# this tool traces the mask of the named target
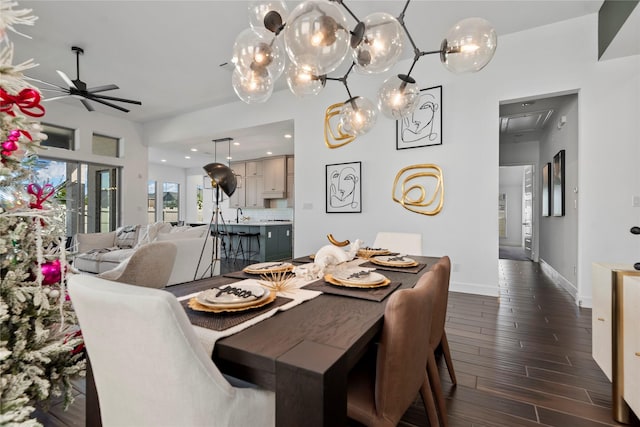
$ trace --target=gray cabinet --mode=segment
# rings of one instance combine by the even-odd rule
[[[261,208],[265,207],[264,200],[262,196],[263,178],[262,176],[247,176],[245,180],[245,206],[249,208]]]
[[[263,160],[263,176],[264,180],[263,185],[263,197],[269,199],[279,198],[280,199],[285,198],[286,192],[286,159],[283,155],[282,157],[276,157]]]
[[[232,163],[231,168],[235,176],[236,176],[237,184],[236,190],[229,199],[229,206],[232,208],[245,207],[245,186],[246,188],[245,179],[245,162],[239,162],[237,163]]]
[[[294,188],[295,183],[294,176],[294,157],[290,156],[287,159],[287,181],[286,185],[287,197],[287,207],[294,208],[295,206],[294,193],[295,195]]]
[[[264,252],[264,261],[272,261],[292,258],[292,225],[282,225],[280,226],[275,226],[265,227],[264,245],[261,249],[261,256]]]

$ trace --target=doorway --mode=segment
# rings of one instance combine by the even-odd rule
[[[499,258],[514,260],[533,260],[534,228],[533,206],[534,184],[534,165],[519,165],[515,166],[500,166],[499,181],[498,215],[499,227]]]

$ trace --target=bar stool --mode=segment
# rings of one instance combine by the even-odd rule
[[[232,254],[233,256],[233,236],[235,236],[238,234],[235,232],[229,232],[222,230],[218,230],[217,234],[220,240],[220,245],[226,259],[229,259]],[[211,234],[215,236],[216,232],[213,230]],[[226,241],[224,240],[226,236]]]
[[[246,261],[247,259],[251,260],[253,255],[259,255],[260,251],[260,232],[238,232],[238,244],[236,248],[236,259],[239,251],[242,253],[242,258]],[[258,251],[252,251],[252,241],[255,237],[256,243],[257,241]],[[247,244],[247,251],[245,252],[244,248],[243,241]]]

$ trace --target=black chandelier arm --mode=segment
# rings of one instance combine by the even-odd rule
[[[343,7],[347,12],[348,14],[352,16],[354,20],[358,23],[362,22],[361,21],[352,11],[344,2],[343,0],[330,0],[333,2],[337,3]]]

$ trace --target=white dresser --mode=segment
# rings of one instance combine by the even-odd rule
[[[593,333],[592,342],[592,355],[594,359],[612,383],[612,404],[613,418],[620,423],[630,423],[630,409],[640,416],[640,271],[634,270],[631,265],[617,264],[594,263],[592,267],[593,297],[592,326]]]

